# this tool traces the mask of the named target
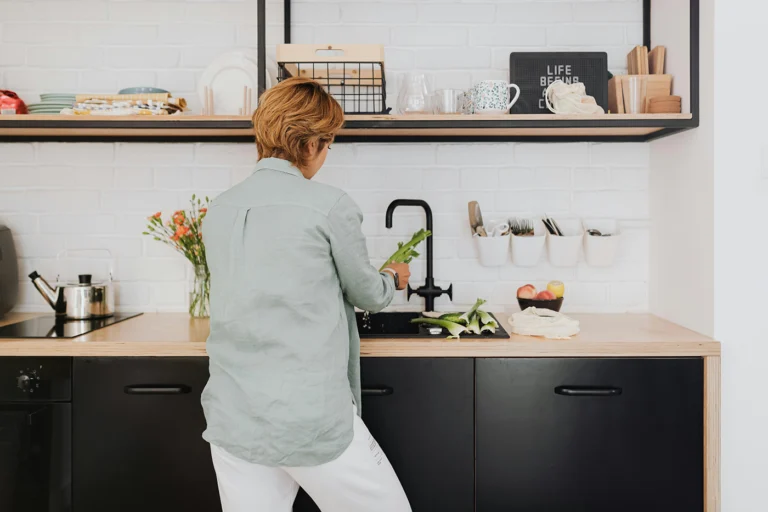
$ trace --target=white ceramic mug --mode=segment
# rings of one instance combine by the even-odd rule
[[[490,115],[493,114],[504,114],[508,112],[519,98],[521,90],[517,85],[509,83],[503,80],[484,80],[475,85],[471,90],[471,106],[473,113]],[[510,102],[510,89],[514,88],[516,92]]]

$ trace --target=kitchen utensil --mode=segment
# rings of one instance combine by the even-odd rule
[[[496,237],[509,235],[510,227],[508,222],[494,220],[490,220],[483,226],[490,237]]]
[[[470,201],[468,204],[468,212],[469,222],[472,235],[476,234],[478,226],[482,226],[482,218],[478,216],[479,208],[479,204],[475,201]]]
[[[513,235],[518,236],[534,236],[534,222],[530,219],[524,219],[514,218],[509,220],[510,228]]]
[[[627,114],[639,114],[645,112],[645,100],[647,93],[648,80],[646,75],[639,75],[635,76],[627,76],[622,79],[622,90],[624,101],[624,109]]]
[[[131,87],[119,90],[118,94],[122,95],[143,94],[160,94],[165,93],[170,94],[169,91],[160,88],[152,87]]]
[[[521,311],[526,309],[530,307],[534,307],[538,308],[547,309],[557,312],[559,312],[562,306],[564,300],[564,296],[556,299],[550,300],[544,300],[530,299],[518,298],[517,300],[520,307]]]
[[[475,85],[471,91],[473,110],[475,114],[490,115],[498,115],[507,113],[517,101],[521,93],[520,88],[516,85],[503,80],[484,80]],[[515,89],[515,94],[510,101],[510,89]]]
[[[663,46],[656,46],[649,54],[649,62],[650,74],[659,75],[664,73],[666,48]]]
[[[111,282],[99,283],[92,283],[92,274],[82,274],[78,276],[78,282],[57,283],[55,288],[50,285],[34,270],[29,276],[36,288],[58,315],[70,319],[79,320],[112,316],[114,312],[114,294]]]
[[[609,112],[615,114],[624,114],[624,109],[622,87],[621,76],[614,76],[609,80],[608,87],[608,104]]]
[[[599,230],[595,229],[589,229],[585,232],[591,236],[603,236],[601,232]]]
[[[258,86],[258,67],[255,59],[245,52],[239,51],[233,51],[219,56],[206,68],[199,82],[198,91],[201,102],[205,105],[207,96],[209,109],[206,115],[237,115],[240,109],[244,108],[243,93],[243,86],[256,90]],[[267,72],[267,89],[272,86],[271,76]],[[209,89],[206,97],[205,87]]]
[[[400,114],[429,114],[431,110],[432,88],[432,81],[431,76],[421,73],[407,73],[401,76],[397,107]]]
[[[478,226],[476,229],[476,234],[481,237],[487,237],[488,235],[484,227],[482,226]]]
[[[54,310],[58,317],[75,320],[83,320],[113,316],[115,311],[114,292],[112,281],[114,262],[110,251],[97,249],[93,250],[61,251],[57,256],[57,272],[56,287],[51,286],[36,270],[28,275],[35,287]],[[102,282],[94,282],[92,274],[77,272],[77,282],[62,280],[62,263],[82,263],[72,257],[79,254],[83,254],[91,257],[81,261],[91,261],[88,266],[93,265],[92,257],[96,254],[109,256],[109,263],[108,278]],[[65,275],[73,270],[68,268]]]
[[[19,288],[18,277],[18,262],[11,230],[0,224],[0,317],[1,317],[15,307],[17,301]]]
[[[434,101],[434,109],[436,114],[460,114],[463,110],[463,91],[456,89],[440,89],[435,92]]]

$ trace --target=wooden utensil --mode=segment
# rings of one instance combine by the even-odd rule
[[[657,46],[650,52],[649,57],[650,74],[661,75],[659,74],[664,74],[665,58],[666,48],[663,46]]]
[[[646,75],[649,74],[649,54],[647,46],[642,46],[640,51],[641,69],[640,74]]]
[[[483,220],[481,210],[478,201],[471,201],[468,203],[468,207],[469,221],[470,225],[472,234],[478,233],[478,227],[483,227]]]
[[[621,80],[621,76],[614,76],[609,80],[608,87],[608,104],[610,113],[619,114],[625,113]]]

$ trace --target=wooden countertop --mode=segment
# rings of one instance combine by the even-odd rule
[[[514,335],[508,340],[390,339],[362,339],[361,355],[371,357],[683,357],[720,355],[720,344],[710,338],[649,314],[584,314],[571,316],[581,321],[581,334],[569,340],[548,340],[532,337]],[[186,313],[149,313],[73,339],[0,339],[0,356],[206,356],[205,342],[209,331],[208,321],[191,319]],[[0,320],[0,325],[17,322],[40,314],[11,314]],[[507,329],[507,315],[496,314]]]

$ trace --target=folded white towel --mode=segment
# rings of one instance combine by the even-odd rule
[[[534,336],[541,336],[550,339],[568,339],[572,336],[580,333],[579,322],[560,313],[547,309],[530,307],[525,310],[514,314],[508,319],[511,326],[511,330],[514,334]]]

